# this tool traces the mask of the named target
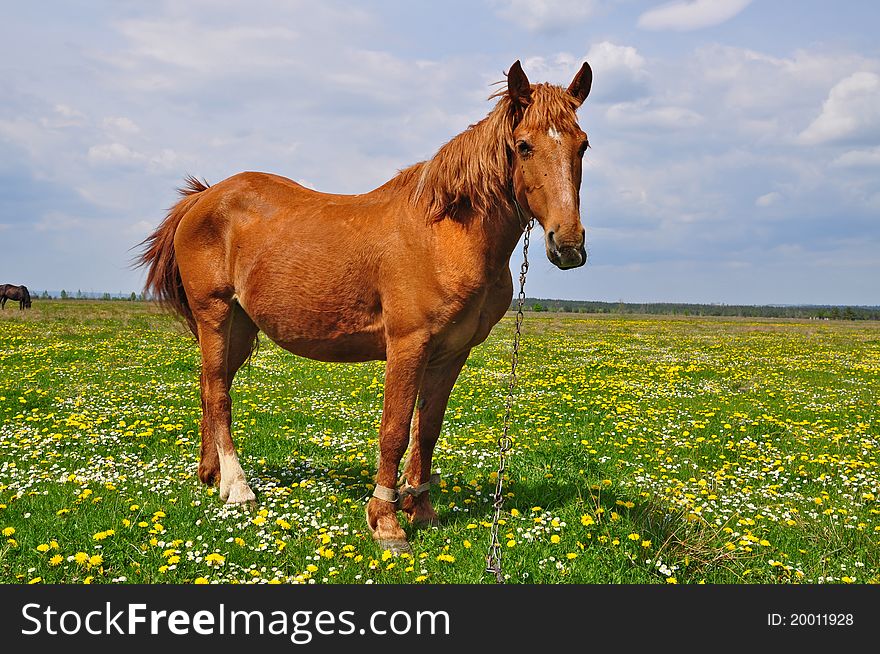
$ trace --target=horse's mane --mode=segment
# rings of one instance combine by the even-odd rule
[[[418,179],[412,197],[413,202],[426,202],[429,216],[434,220],[450,217],[455,220],[464,220],[476,216],[484,218],[494,210],[512,211],[511,192],[511,159],[514,147],[513,130],[520,123],[546,130],[551,125],[561,132],[577,130],[576,111],[580,102],[562,87],[546,84],[534,84],[530,101],[524,111],[510,99],[506,87],[492,94],[489,99],[499,98],[496,105],[486,118],[472,125],[442,146],[433,158],[401,171],[402,180]]]

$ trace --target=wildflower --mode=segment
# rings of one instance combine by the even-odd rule
[[[41,544],[36,547],[37,551],[43,553],[47,552],[50,548],[51,547],[47,544]]]
[[[78,564],[82,565],[88,562],[89,558],[89,554],[79,551],[74,556],[74,561]]]
[[[676,584],[678,583],[676,577],[672,576],[666,578],[666,583],[669,584]]]
[[[91,567],[100,566],[103,562],[103,558],[101,554],[97,554],[89,557],[88,562]]]
[[[627,538],[633,541],[637,541],[641,538],[639,534],[637,533],[630,533]]]
[[[2,530],[2,535],[5,537],[10,537],[14,534],[16,533],[16,529],[13,527],[7,527]]]
[[[455,560],[454,556],[444,553],[437,556],[437,560],[439,561],[451,563],[455,562]]]
[[[210,553],[205,558],[206,563],[209,565],[222,566],[225,562],[225,557],[218,553]]]
[[[198,585],[202,585],[207,584],[209,583],[207,578],[203,577],[197,577],[194,581],[193,583]]]
[[[60,565],[63,561],[63,557],[57,554],[55,555],[49,559],[49,564],[54,567]]]
[[[586,514],[581,516],[581,524],[585,526],[589,526],[595,524],[595,520],[594,519],[591,515]]]

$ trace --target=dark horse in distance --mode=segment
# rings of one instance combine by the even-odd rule
[[[0,286],[0,309],[5,309],[5,305],[8,300],[18,301],[20,310],[27,308],[31,308],[31,296],[26,286],[21,285],[4,284]]]
[[[517,60],[489,115],[444,145],[433,158],[405,169],[379,188],[359,196],[318,193],[280,176],[252,172],[239,174],[212,186],[190,179],[181,199],[147,241],[140,262],[148,268],[146,290],[169,304],[187,321],[200,346],[202,403],[200,479],[207,484],[219,483],[220,497],[229,504],[255,501],[232,441],[230,388],[235,374],[251,354],[259,330],[295,355],[331,362],[387,361],[376,486],[367,508],[367,527],[383,547],[401,551],[409,548],[395,513],[402,510],[412,523],[433,523],[438,519],[427,493],[432,476],[431,462],[450,392],[472,348],[482,343],[509,308],[513,289],[509,261],[531,215],[543,226],[547,258],[560,269],[577,268],[586,262],[579,196],[583,156],[589,144],[575,114],[591,89],[592,71],[585,63],[568,88],[530,83]],[[398,465],[409,448],[401,479]]]

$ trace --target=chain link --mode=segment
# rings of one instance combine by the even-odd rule
[[[524,228],[523,261],[520,269],[516,319],[506,406],[502,426],[502,435],[498,438],[499,458],[495,492],[493,496],[493,504],[494,512],[487,555],[486,572],[495,574],[497,584],[505,583],[502,568],[502,550],[498,535],[499,523],[504,501],[503,488],[503,479],[506,468],[506,455],[512,449],[513,441],[509,434],[510,423],[516,378],[522,322],[524,317],[523,308],[525,300],[525,285],[528,268],[528,250],[531,230],[536,219],[530,217]],[[514,200],[518,214],[521,218],[523,213],[518,203]]]

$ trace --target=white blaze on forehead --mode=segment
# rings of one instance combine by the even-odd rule
[[[561,134],[554,125],[550,125],[548,132],[548,136],[550,137],[558,143],[561,143],[562,139]]]

